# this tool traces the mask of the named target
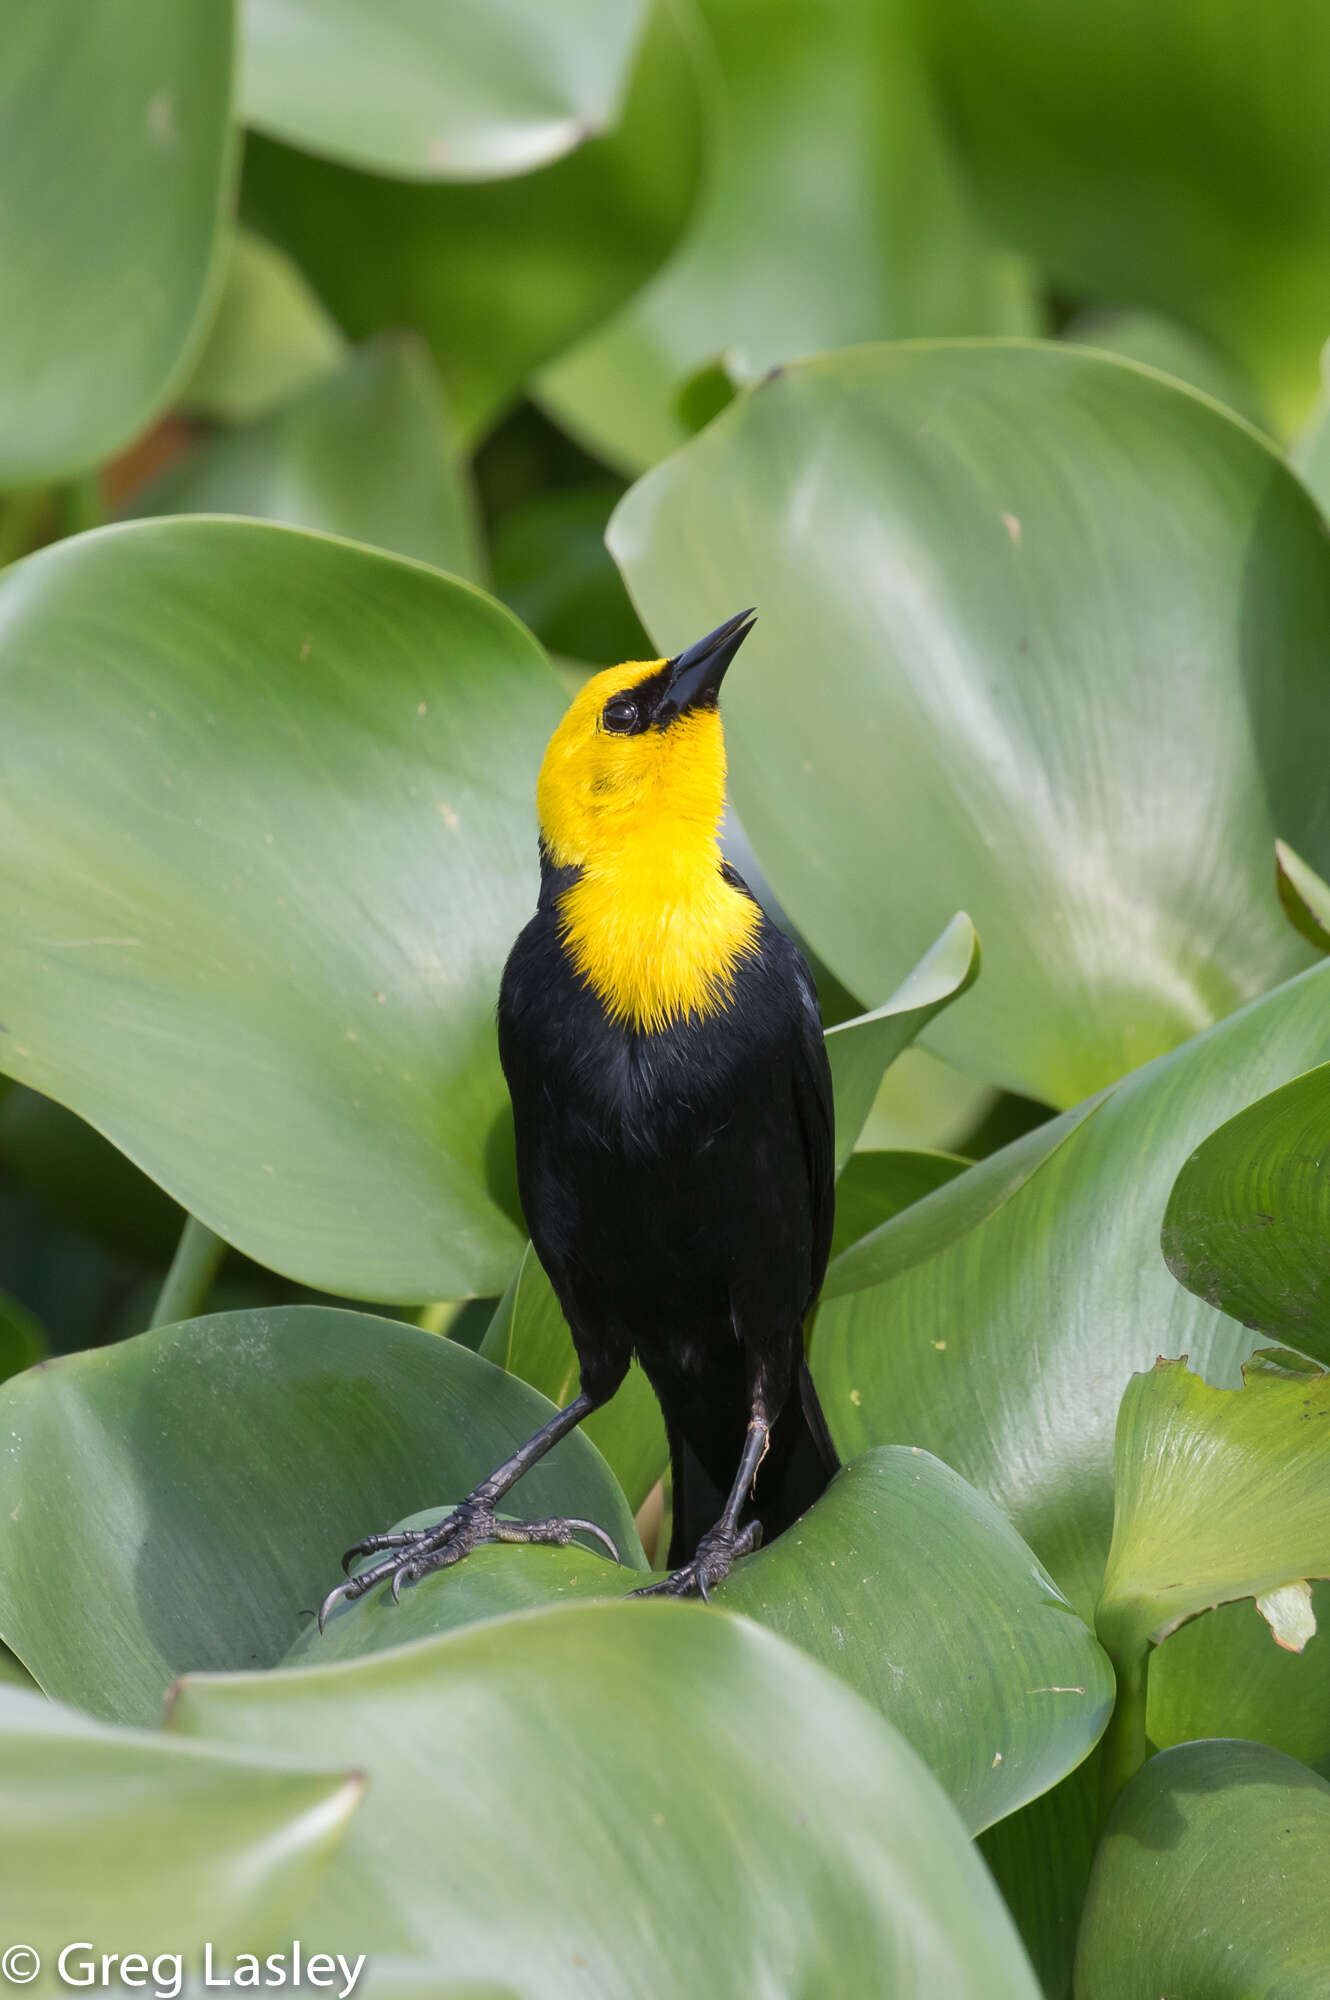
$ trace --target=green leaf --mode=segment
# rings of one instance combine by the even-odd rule
[[[533,1248],[529,1245],[505,1296],[500,1302],[479,1351],[486,1359],[533,1386],[557,1407],[563,1407],[579,1392],[580,1374],[571,1333],[549,1282]],[[581,1427],[596,1445],[622,1487],[632,1510],[640,1507],[668,1463],[668,1447],[659,1406],[640,1365],[634,1361],[622,1386],[609,1403],[586,1419]]]
[[[8,10],[0,105],[5,150],[0,182],[0,265],[7,305],[0,319],[0,489],[67,475],[96,465],[140,430],[166,401],[205,325],[214,247],[231,178],[230,93],[232,19],[230,0],[209,6],[179,6],[175,0],[137,0],[129,18],[121,0],[21,0]]]
[[[221,291],[206,340],[180,396],[181,405],[193,413],[227,423],[251,422],[265,415],[336,368],[345,359],[345,342],[297,267],[282,251],[241,225],[232,234]]]
[[[1160,1748],[1200,1738],[1236,1735],[1267,1743],[1330,1775],[1330,1621],[1330,1584],[1313,1584],[1312,1603],[1323,1629],[1297,1654],[1272,1643],[1270,1628],[1252,1601],[1237,1599],[1179,1627],[1149,1658],[1147,1737]]]
[[[1055,1783],[1092,1749],[1112,1709],[1113,1675],[1101,1648],[1006,1521],[948,1468],[918,1450],[886,1447],[847,1465],[796,1527],[744,1562],[711,1594],[715,1606],[742,1613],[797,1645],[861,1694],[902,1733],[948,1792],[972,1832],[989,1825]],[[623,1595],[641,1585],[641,1576],[581,1549],[481,1548],[455,1568],[427,1577],[394,1604],[385,1590],[337,1610],[323,1635],[308,1630],[289,1655],[289,1663],[316,1665],[364,1656],[502,1614],[564,1600]]]
[[[647,14],[647,0],[490,0],[481,8],[456,0],[384,0],[367,10],[352,0],[242,0],[245,41],[243,111],[254,127],[308,150],[381,173],[421,179],[484,180],[520,174],[559,158],[616,121],[633,53]]]
[[[952,1798],[971,1832],[978,1832],[1049,1788],[1088,1754],[1103,1729],[1113,1702],[1112,1670],[1092,1636],[1007,1521],[949,1468],[918,1448],[886,1448],[855,1459],[795,1528],[739,1566],[713,1596],[724,1608],[745,1613],[822,1661],[872,1702],[910,1742]]]
[[[1299,424],[1316,389],[1318,352],[1330,322],[1330,192],[1321,168],[1330,139],[1330,109],[1318,81],[1330,59],[1330,20],[1313,0],[1282,0],[1259,10],[1203,0],[1164,22],[1150,0],[1121,0],[1091,29],[1086,16],[1053,0],[1021,0],[997,10],[978,0],[945,0],[914,11],[950,124],[967,159],[976,195],[995,231],[1046,269],[1063,295],[1132,303],[1167,313],[1205,337],[1250,376],[1283,433]]]
[[[0,1292],[0,1381],[29,1368],[42,1359],[47,1345],[44,1332],[38,1320],[18,1301]]]
[[[496,591],[552,653],[602,665],[650,656],[650,646],[604,543],[604,528],[622,490],[620,482],[599,481],[538,491],[501,513],[491,527],[490,548]]]
[[[559,352],[633,293],[668,254],[691,210],[701,161],[701,133],[696,60],[685,12],[673,0],[656,0],[642,41],[622,119],[615,130],[538,172],[486,185],[431,186],[391,180],[329,163],[260,138],[246,149],[244,200],[249,219],[292,253],[345,330],[356,340],[389,328],[411,328],[427,338],[447,387],[450,406],[468,442],[484,432],[537,366]],[[616,10],[622,24],[636,16],[636,5]],[[489,11],[468,9],[478,24]]]
[[[363,1776],[300,1766],[289,1757],[192,1744],[154,1732],[113,1729],[32,1694],[0,1686],[0,1763],[6,1808],[0,1823],[0,1933],[39,1952],[46,1976],[40,1992],[64,1991],[53,1978],[56,1956],[76,1939],[93,1939],[72,1955],[73,1985],[95,1984],[80,1975],[106,1951],[201,1955],[202,1940],[210,1939],[219,1965],[236,1953],[288,1946],[294,1925],[341,1844],[365,1790]]]
[[[1246,1363],[1242,1390],[1213,1388],[1178,1361],[1158,1361],[1152,1371],[1135,1375],[1123,1398],[1116,1436],[1114,1531],[1095,1622],[1101,1639],[1115,1660],[1137,1658],[1187,1619],[1220,1602],[1252,1595],[1263,1606],[1268,1594],[1305,1578],[1330,1576],[1330,1375],[1293,1356],[1271,1350]],[[1280,1642],[1297,1652],[1302,1646],[1284,1628],[1287,1606],[1265,1611]]]
[[[872,1230],[965,1171],[970,1163],[956,1155],[935,1151],[886,1149],[853,1152],[838,1180],[832,1251],[833,1259]]]
[[[35,1682],[17,1658],[4,1646],[0,1644],[0,1684],[40,1692]]]
[[[465,1349],[409,1325],[322,1306],[217,1314],[42,1365],[0,1389],[0,1434],[10,1441],[0,1460],[0,1633],[49,1693],[116,1720],[152,1720],[167,1685],[185,1670],[273,1666],[288,1651],[336,1580],[343,1548],[418,1509],[455,1503],[550,1416],[546,1401]],[[601,1520],[628,1563],[642,1564],[630,1511],[599,1455],[576,1435],[560,1445],[514,1489],[510,1510],[522,1519],[566,1512]]]
[[[1005,1513],[1084,1615],[1095,1604],[1112,1531],[1114,1430],[1120,1401],[1132,1374],[1163,1352],[1190,1354],[1192,1367],[1216,1383],[1234,1385],[1252,1337],[1177,1285],[1158,1253],[1158,1233],[1170,1187],[1185,1156],[1227,1113],[1330,1053],[1330,965],[1322,965],[1124,1080],[998,1205],[986,1211],[974,1201],[975,1183],[1003,1172],[1004,1153],[995,1154],[884,1227],[881,1237],[921,1217],[942,1247],[881,1284],[822,1302],[812,1335],[812,1371],[843,1457],[879,1443],[916,1443],[945,1460]],[[1010,1155],[1057,1130],[1047,1125],[1005,1151]]]
[[[1330,1784],[1280,1752],[1234,1739],[1183,1744],[1150,1760],[1119,1799],[1096,1858],[1075,1962],[1077,2000],[1137,2000],[1144,1995],[1205,1995],[1207,2000],[1241,2000],[1260,1994],[1287,2000],[1321,2000],[1330,1952],[1330,1918],[1323,1890],[1330,1863]]]
[[[971,920],[962,911],[955,916],[887,1001],[877,1008],[829,1029],[825,1037],[832,1078],[835,1109],[837,1171],[844,1169],[871,1111],[885,1070],[945,1007],[968,990],[980,973],[980,944]]]
[[[325,1947],[426,1956],[458,1978],[505,1980],[546,2000],[607,1988],[626,1964],[649,1966],[652,2000],[717,1992],[876,1992],[966,2000],[1034,2000],[1036,1990],[1000,1901],[943,1793],[892,1728],[815,1663],[747,1622],[682,1604],[571,1606],[492,1623],[343,1666],[185,1681],[171,1706],[171,1729],[323,1759],[352,1743],[371,1780],[364,1810],[301,1933]]]
[[[1076,316],[1063,332],[1063,338],[1153,368],[1211,397],[1258,426],[1264,421],[1259,402],[1251,386],[1225,356],[1183,324],[1152,311],[1135,308],[1092,309]]]
[[[1330,1235],[1330,1065],[1322,1064],[1250,1105],[1209,1135],[1185,1163],[1170,1194],[1162,1229],[1163,1253],[1176,1278],[1208,1303],[1260,1331],[1273,1334],[1322,1361],[1330,1361],[1330,1275],[1326,1268],[1326,1245]]]
[[[372,342],[335,372],[261,422],[207,442],[133,497],[133,514],[227,513],[278,521],[371,544],[478,581],[482,571],[472,499],[445,416],[441,386],[424,344],[409,335]]]
[[[505,954],[535,903],[535,771],[561,706],[557,686],[536,645],[509,614],[471,587],[386,556],[263,523],[173,519],[129,525],[58,544],[0,576],[0,981],[5,995],[0,1067],[80,1112],[216,1232],[268,1266],[331,1292],[412,1301],[500,1292],[521,1250],[521,1234],[490,1193],[506,1199],[512,1127],[493,1034],[494,999]]]
[[[611,521],[610,543],[657,646],[668,653],[735,603],[756,603],[761,623],[726,689],[731,785],[737,808],[779,898],[818,954],[855,993],[889,990],[935,933],[940,914],[963,903],[991,948],[975,993],[930,1028],[929,1043],[963,1069],[1063,1107],[1179,1043],[1308,961],[1270,894],[1271,796],[1278,798],[1282,831],[1315,861],[1325,853],[1322,656],[1330,647],[1330,550],[1312,502],[1262,440],[1200,398],[1146,371],[1058,344],[877,345],[804,363],[737,399],[701,437],[634,486]]]
[[[1294,928],[1323,954],[1330,954],[1330,887],[1282,841],[1275,842],[1277,885],[1280,901]]]
[[[699,10],[709,38],[712,160],[696,214],[674,258],[623,311],[540,377],[536,393],[555,418],[609,463],[635,473],[683,443],[692,424],[715,409],[727,385],[802,356],[866,339],[1036,330],[1036,312],[1025,273],[978,230],[968,195],[937,120],[905,4],[847,0],[813,13],[794,0],[701,0]]]
[[[849,1244],[830,1264],[821,1297],[825,1301],[882,1283],[935,1256],[995,1214],[1021,1190],[1098,1109],[1104,1098],[1098,1097],[1035,1128],[966,1170],[945,1200],[922,1199]]]

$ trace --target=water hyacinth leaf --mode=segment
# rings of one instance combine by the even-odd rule
[[[1275,841],[1277,888],[1281,904],[1295,929],[1322,953],[1330,953],[1330,887],[1284,841]]]
[[[489,530],[495,590],[554,655],[602,665],[650,657],[651,648],[604,543],[604,527],[623,489],[618,481],[597,480],[535,492],[499,514]]]
[[[67,1991],[51,1977],[58,1953],[77,1938],[96,1941],[75,1949],[73,1985],[93,1983],[81,1975],[90,1958],[96,1971],[102,1951],[201,1954],[202,1939],[211,1940],[219,1965],[235,1953],[288,1947],[293,1927],[343,1840],[365,1790],[363,1776],[344,1773],[345,1751],[303,1769],[292,1757],[188,1743],[158,1732],[111,1728],[32,1693],[0,1685],[0,1769],[6,1806],[0,1826],[0,1928],[39,1953],[47,1977],[37,1992]]]
[[[1235,1385],[1253,1336],[1178,1285],[1158,1252],[1158,1233],[1173,1180],[1187,1155],[1226,1115],[1315,1062],[1330,1059],[1330,965],[1321,965],[1124,1080],[995,1208],[974,1204],[974,1183],[1003,1171],[1003,1153],[997,1153],[884,1226],[883,1236],[921,1218],[941,1247],[881,1283],[821,1302],[812,1336],[812,1366],[824,1407],[843,1457],[880,1443],[918,1443],[952,1466],[1009,1517],[1083,1615],[1096,1603],[1112,1529],[1114,1435],[1119,1404],[1134,1371],[1150,1367],[1160,1352],[1189,1355],[1192,1368],[1218,1384]],[[1023,1148],[1055,1128],[1046,1125],[1016,1144]]]
[[[1330,806],[1319,751],[1327,715],[1320,659],[1330,644],[1330,556],[1318,512],[1290,472],[1253,433],[1173,382],[1065,344],[974,343],[872,346],[800,364],[737,399],[705,432],[633,487],[611,522],[609,541],[656,645],[667,653],[739,601],[757,604],[761,622],[725,690],[732,796],[778,896],[817,953],[855,993],[888,991],[918,957],[946,912],[964,904],[986,944],[984,975],[967,1001],[932,1024],[929,1043],[958,1066],[1049,1104],[1066,1107],[1188,1037],[1308,962],[1269,889],[1269,852],[1278,830],[1315,864],[1330,854]]]
[[[1115,1660],[1137,1658],[1191,1616],[1223,1601],[1250,1596],[1262,1601],[1288,1583],[1330,1575],[1330,1374],[1290,1354],[1271,1350],[1247,1361],[1242,1389],[1213,1388],[1179,1361],[1164,1361],[1134,1377],[1123,1398],[1116,1438],[1114,1532],[1096,1617],[1099,1636]],[[1280,1612],[1272,1608],[1265,1613],[1282,1644]]]
[[[1099,1097],[1039,1126],[967,1169],[963,1184],[944,1201],[932,1201],[923,1196],[908,1211],[890,1217],[840,1251],[829,1266],[821,1297],[826,1301],[882,1283],[917,1264],[927,1261],[1001,1209],[1067,1142],[1103,1100]]]
[[[1259,1994],[1290,2000],[1320,2000],[1330,1953],[1330,1917],[1323,1891],[1330,1860],[1330,1783],[1278,1751],[1238,1739],[1186,1743],[1150,1759],[1119,1798],[1096,1856],[1077,1950],[1076,2000],[1136,2000],[1143,1994],[1202,1994],[1224,2000]]]
[[[345,341],[298,268],[283,252],[252,231],[237,225],[231,237],[223,281],[207,337],[179,400],[188,412],[224,423],[253,422],[336,368],[345,358]]]
[[[0,597],[0,1067],[79,1112],[210,1227],[266,1265],[331,1292],[414,1301],[501,1292],[523,1240],[503,1207],[508,1106],[495,1045],[493,1006],[505,953],[535,904],[535,772],[562,701],[537,645],[505,610],[468,585],[367,550],[259,522],[188,519],[136,523],[63,542],[3,573]]]
[[[1077,1765],[1094,1745],[1112,1707],[1112,1669],[1090,1631],[1063,1600],[1027,1547],[990,1505],[927,1453],[886,1447],[851,1462],[794,1528],[738,1566],[712,1593],[713,1606],[743,1614],[798,1646],[862,1695],[903,1734],[946,1790],[972,1833],[1019,1808]],[[287,1664],[317,1665],[352,1659],[508,1612],[595,1597],[621,1597],[642,1583],[641,1575],[585,1549],[480,1549],[455,1568],[421,1580],[394,1603],[384,1590],[336,1610],[322,1635],[306,1630],[287,1657]]]
[[[1330,193],[1320,167],[1330,140],[1330,109],[1318,82],[1330,57],[1330,20],[1314,0],[1280,0],[1261,10],[1236,7],[1228,0],[1201,0],[1163,22],[1149,0],[1123,0],[1092,31],[1085,16],[1052,0],[1022,0],[996,11],[979,0],[915,6],[913,16],[984,216],[1003,240],[1026,252],[1069,297],[1125,301],[1171,315],[1210,340],[1249,376],[1283,435],[1299,426],[1316,391],[1318,353],[1330,322]]]
[[[837,1170],[844,1169],[870,1114],[885,1070],[946,1006],[966,992],[980,973],[980,943],[970,919],[961,911],[951,921],[894,993],[880,1007],[829,1029],[825,1037],[833,1084]]]
[[[954,1154],[922,1150],[885,1149],[854,1152],[838,1178],[832,1252],[834,1258],[883,1223],[965,1171],[971,1163]]]
[[[872,1450],[846,1466],[800,1523],[736,1569],[714,1595],[716,1603],[745,1614],[811,1653],[856,1688],[901,1731],[951,1796],[971,1832],[978,1832],[1048,1789],[1090,1753],[1108,1717],[1113,1698],[1112,1670],[1092,1636],[1007,1521],[949,1468],[917,1448]]]
[[[551,1407],[531,1389],[456,1344],[409,1325],[332,1308],[298,1306],[218,1314],[47,1363],[0,1388],[0,1414],[9,1447],[0,1458],[0,1634],[49,1693],[116,1720],[152,1721],[167,1687],[182,1671],[272,1666],[290,1649],[339,1575],[340,1555],[350,1543],[427,1506],[441,1515],[548,1419]],[[596,1451],[573,1435],[521,1480],[507,1507],[519,1519],[566,1513],[600,1521],[629,1565],[643,1563],[628,1504]]]
[[[1163,1252],[1176,1278],[1200,1297],[1257,1330],[1274,1335],[1323,1362],[1330,1362],[1330,1275],[1325,1266],[1330,1231],[1330,1065],[1322,1064],[1245,1108],[1205,1138],[1181,1169],[1169,1198],[1162,1229]]]
[[[1263,416],[1254,389],[1220,352],[1186,326],[1159,313],[1135,308],[1107,308],[1082,311],[1063,329],[1062,338],[1144,365],[1171,376],[1211,397],[1260,427]]]
[[[696,213],[672,259],[629,305],[539,376],[535,392],[554,417],[607,462],[632,473],[656,462],[723,405],[728,387],[793,359],[867,339],[1037,330],[1031,288],[1024,270],[977,229],[970,197],[939,125],[905,5],[896,0],[820,0],[812,6],[791,0],[700,0],[708,46],[712,158]]]
[[[512,180],[433,186],[390,179],[334,164],[260,137],[246,151],[243,203],[248,219],[292,254],[345,331],[356,341],[386,329],[408,328],[425,336],[446,384],[451,410],[467,443],[484,433],[535,369],[605,317],[647,279],[671,249],[692,210],[703,155],[696,53],[682,0],[655,0],[640,46],[619,125],[554,164]]]
[[[34,1692],[40,1692],[35,1682],[15,1656],[4,1646],[0,1644],[0,1683]]]
[[[412,1953],[463,1979],[491,1979],[554,2000],[608,1986],[624,1964],[649,1965],[652,2000],[709,1992],[856,1991],[975,2000],[1035,2000],[1036,1989],[1006,1914],[950,1803],[904,1741],[859,1698],[795,1649],[744,1621],[670,1602],[571,1606],[487,1624],[340,1666],[185,1680],[170,1710],[171,1730],[255,1749],[278,1744],[288,1755],[327,1756],[333,1744],[354,1741],[370,1781],[365,1809],[301,1931],[330,1950]],[[752,1867],[751,1830],[761,1829],[762,1868]],[[780,1745],[780,1755],[753,1755],[753,1744]]]
[[[242,0],[244,51],[241,97],[244,116],[257,128],[302,148],[383,174],[424,179],[487,180],[524,173],[558,158],[616,120],[648,0],[490,0],[479,9],[462,0],[382,0],[370,11],[349,0]]]
[[[256,425],[209,440],[133,498],[133,514],[221,513],[263,518],[367,543],[474,580],[484,580],[472,497],[449,430],[436,371],[423,343],[409,335],[371,342],[336,371]]]
[[[0,320],[0,489],[67,475],[94,466],[139,431],[165,402],[204,327],[216,241],[231,180],[231,3],[180,7],[171,0],[138,0],[130,20],[121,0],[22,0],[7,13],[5,59],[0,77],[0,127],[6,134],[0,178],[0,267],[5,271],[6,309]]]
[[[485,1358],[539,1390],[555,1407],[563,1407],[579,1393],[580,1373],[571,1333],[554,1293],[533,1248],[529,1245],[505,1297],[500,1303],[479,1350]],[[668,1448],[660,1409],[641,1367],[634,1361],[622,1386],[609,1402],[586,1419],[580,1428],[596,1445],[617,1478],[633,1510],[639,1508],[668,1463]]]
[[[1232,1600],[1179,1627],[1149,1657],[1147,1739],[1161,1749],[1200,1738],[1236,1736],[1264,1742],[1330,1775],[1330,1611],[1330,1583],[1313,1582],[1310,1606],[1319,1628],[1297,1653],[1273,1643],[1270,1628],[1251,1599]]]
[[[46,1351],[46,1338],[39,1321],[18,1301],[0,1293],[0,1381],[31,1367],[41,1359]]]

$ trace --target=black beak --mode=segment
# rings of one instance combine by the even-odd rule
[[[688,709],[715,705],[722,680],[732,660],[755,622],[755,613],[751,608],[736,615],[667,663],[670,678],[664,695],[655,712],[655,723],[666,722]]]

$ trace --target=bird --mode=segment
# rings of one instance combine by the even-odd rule
[[[636,1594],[709,1595],[738,1559],[788,1528],[823,1491],[840,1464],[805,1360],[804,1325],[826,1272],[834,1215],[834,1118],[830,1075],[815,980],[798,945],[772,922],[720,848],[727,764],[718,698],[725,673],[757,620],[749,609],[674,657],[610,667],[584,683],[550,740],[537,780],[540,886],[537,908],[507,957],[498,999],[498,1049],[513,1105],[519,1195],[532,1242],[570,1327],[580,1369],[580,1392],[436,1526],[367,1536],[343,1558],[380,1557],[329,1594],[320,1615],[388,1580],[394,1593],[489,1541],[567,1544],[582,1530],[619,1554],[604,1530],[586,1519],[506,1520],[496,1509],[527,1469],[617,1391],[636,1355],[661,1406],[670,1450],[673,1513],[668,1575]]]

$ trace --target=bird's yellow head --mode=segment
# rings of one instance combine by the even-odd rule
[[[713,838],[723,812],[726,764],[717,697],[723,674],[753,624],[753,613],[745,611],[672,660],[626,663],[593,676],[577,694],[548,746],[539,777],[537,803],[542,839],[551,860],[559,867],[596,867],[629,842],[635,844],[666,828],[679,837],[695,830]]]
[[[675,1019],[703,1015],[728,1002],[735,962],[755,945],[761,919],[755,903],[721,874],[718,831],[724,805],[726,762],[717,698],[722,677],[754,621],[745,611],[673,659],[627,663],[596,675],[580,690],[548,745],[536,793],[542,845],[553,866],[577,871],[576,880],[558,897],[564,940],[578,969],[616,1019],[646,1032]]]

